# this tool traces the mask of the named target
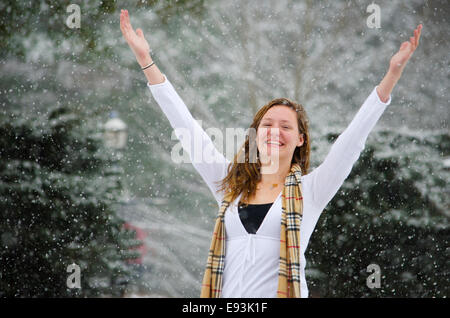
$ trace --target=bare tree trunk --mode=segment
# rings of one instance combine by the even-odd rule
[[[307,63],[307,53],[308,47],[307,40],[311,37],[313,24],[312,1],[313,0],[306,1],[306,9],[304,23],[302,29],[302,36],[303,40],[301,45],[301,49],[298,57],[298,61],[295,65],[294,84],[294,97],[295,101],[302,103],[303,91],[304,86],[303,83],[304,78],[304,74]]]
[[[248,6],[247,0],[242,2],[241,19],[242,17],[241,29],[239,33],[239,38],[241,43],[243,55],[244,63],[243,67],[246,78],[248,90],[249,107],[254,115],[258,109],[258,102],[256,94],[256,87],[252,81],[253,76],[248,76],[253,73],[251,65],[251,54],[250,50],[248,46],[249,40],[249,34],[251,25],[249,24],[247,19],[248,15],[248,10],[252,10]]]

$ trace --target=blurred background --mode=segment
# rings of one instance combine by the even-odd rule
[[[117,1],[1,1],[0,11],[0,297],[198,297],[217,208],[212,194],[190,163],[174,164],[169,155],[178,141],[172,138],[172,128],[146,87],[146,80],[119,29],[120,8],[129,10],[132,26],[142,28],[152,50],[152,57],[176,89],[196,119],[202,120],[203,128],[248,128],[256,111],[272,98],[285,97],[299,101],[308,112],[312,140],[311,171],[322,162],[338,135],[345,129],[369,94],[385,75],[390,59],[419,23],[423,24],[421,42],[392,94],[392,101],[370,135],[365,148],[347,180],[323,212],[306,252],[306,276],[311,297],[449,297],[449,288],[449,184],[450,166],[449,103],[450,69],[449,52],[450,6],[447,0],[375,1],[380,8],[380,28],[368,28],[368,7],[373,1],[213,1],[196,0],[162,1],[126,1],[126,5]],[[369,264],[377,264],[381,269],[380,288],[368,288]],[[68,288],[72,272],[67,267],[74,263],[78,265],[82,288]],[[73,4],[79,6],[79,28],[75,23]]]

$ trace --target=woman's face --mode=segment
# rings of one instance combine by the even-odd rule
[[[292,157],[297,146],[301,146],[304,142],[303,135],[299,133],[297,118],[297,114],[292,108],[281,105],[277,105],[270,108],[263,117],[257,129],[257,146],[263,163],[270,158],[272,162],[275,158],[272,156],[278,156],[280,161],[283,160],[292,160]]]

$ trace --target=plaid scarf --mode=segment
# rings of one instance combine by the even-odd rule
[[[285,184],[282,194],[282,211],[281,224],[280,247],[280,257],[278,279],[277,297],[282,298],[301,298],[300,289],[300,225],[302,220],[303,204],[301,186],[301,169],[298,164],[294,164],[285,180]],[[231,193],[228,193],[223,199],[215,225],[202,284],[202,288],[200,297],[205,298],[220,298],[222,291],[222,278],[225,262],[225,249],[226,241],[224,219],[225,212],[230,204]]]

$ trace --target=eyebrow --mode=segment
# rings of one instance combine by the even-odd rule
[[[268,117],[269,118],[265,118],[261,120],[263,121],[270,120],[268,121],[274,120],[272,118]],[[286,120],[282,120],[280,122],[292,123],[290,121]]]

